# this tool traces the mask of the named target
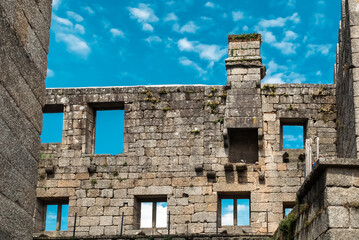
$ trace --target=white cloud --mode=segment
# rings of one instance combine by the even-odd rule
[[[56,40],[59,41],[63,42],[66,44],[67,48],[68,51],[71,52],[75,53],[83,57],[87,57],[91,50],[87,43],[76,36],[72,34],[58,33],[56,35]]]
[[[48,78],[54,77],[55,73],[54,75],[54,71],[48,68],[47,69],[47,78]]]
[[[194,45],[193,43],[195,42],[191,42],[186,39],[188,38],[182,38],[184,39],[180,39],[178,42],[178,46],[181,51],[193,51],[194,49]]]
[[[200,57],[203,59],[214,61],[218,61],[227,53],[227,49],[222,49],[220,46],[216,45],[199,44],[195,47],[199,50]]]
[[[110,31],[111,35],[112,33],[113,38],[120,37],[120,38],[124,38],[124,34],[123,31],[120,30],[115,28],[111,28]]]
[[[197,63],[195,63],[187,58],[185,57],[181,57],[180,59],[179,57],[179,62],[181,65],[190,67],[197,71],[200,74],[198,75],[202,75],[206,73],[206,71],[201,68]]]
[[[88,14],[93,15],[95,13],[91,7],[87,6],[83,8],[86,12],[87,11]]]
[[[63,18],[56,16],[58,15],[52,14],[52,19],[56,22],[62,25],[64,25],[68,27],[72,27],[71,28],[73,27],[73,23],[70,20]]]
[[[307,45],[308,49],[308,53],[307,51],[306,57],[308,57],[315,54],[321,54],[326,56],[328,55],[330,50],[332,46],[331,44],[326,44],[322,45],[318,44],[319,45],[313,44],[309,44]]]
[[[290,30],[289,30],[285,32],[285,36],[283,40],[284,41],[289,41],[297,39],[298,35],[294,32]]]
[[[137,19],[138,22],[142,24],[142,29],[145,31],[150,31],[152,32],[154,30],[152,25],[148,23],[151,23],[159,21],[159,19],[155,14],[153,10],[149,7],[149,4],[140,3],[138,6],[138,8],[128,8],[131,18],[136,19]]]
[[[143,202],[141,203],[140,226],[141,228],[148,227],[152,227],[152,202]]]
[[[283,136],[283,139],[286,141],[294,142],[298,142],[298,141],[303,139],[302,135],[298,135],[296,136],[288,134],[287,134]]]
[[[75,31],[81,34],[84,34],[85,33],[85,29],[83,25],[79,24],[75,24],[75,28],[74,26]]]
[[[151,36],[145,39],[145,41],[147,41],[149,43],[157,43],[155,42],[159,43],[157,42],[162,42],[162,39],[158,36]]]
[[[208,2],[204,5],[207,7],[211,8],[215,8],[217,6],[212,2]]]
[[[278,17],[279,18],[268,20],[264,19],[260,20],[259,25],[260,26],[264,28],[275,27],[282,27],[284,26],[286,22],[286,18]]]
[[[294,83],[301,83],[306,81],[305,75],[297,73],[285,66],[277,64],[274,60],[271,60],[267,65],[266,63],[267,70],[267,74],[264,80],[263,79],[263,83],[272,84]],[[295,69],[295,66],[292,68]]]
[[[153,30],[153,26],[151,24],[147,23],[143,23],[142,28],[144,31],[151,31],[152,33]]]
[[[326,21],[325,15],[320,13],[317,13],[314,15],[315,19],[315,25],[325,25]]]
[[[284,27],[287,21],[291,21],[296,24],[297,24],[300,22],[300,18],[298,14],[299,13],[295,13],[291,16],[289,16],[285,18],[281,17],[280,17],[273,19],[268,20],[266,19],[262,19],[258,24],[258,26],[262,28],[279,27]]]
[[[320,70],[316,72],[316,76],[321,76],[322,74]]]
[[[263,41],[267,43],[272,43],[277,41],[275,36],[274,36],[272,32],[268,31],[262,31],[259,33],[261,33],[263,37]]]
[[[137,19],[138,22],[156,22],[159,20],[157,16],[155,15],[154,11],[150,8],[148,4],[140,3],[138,6],[138,8],[129,8],[130,14],[132,18]]]
[[[218,61],[227,53],[227,49],[226,48],[222,48],[218,45],[214,45],[202,44],[195,41],[188,41],[187,38],[183,38],[178,41],[178,46],[181,52],[182,51],[191,51],[195,52],[199,54],[200,58],[210,61]]]
[[[222,214],[221,219],[221,224],[224,226],[233,226],[234,223],[233,222],[234,220],[233,213],[225,213],[227,214]]]
[[[266,77],[262,82],[262,83],[271,84],[281,84],[286,83],[281,79],[283,78],[283,74],[281,73],[277,73],[279,74],[274,74],[276,75]]]
[[[68,17],[76,21],[77,22],[82,22],[84,19],[82,16],[76,13],[71,11],[67,11],[66,13]]]
[[[187,32],[188,33],[195,33],[200,27],[197,26],[193,21],[189,21],[189,22],[185,24],[185,25],[181,27],[180,32],[183,33]]]
[[[299,73],[291,72],[288,74],[283,73],[279,73],[269,76],[267,76],[263,81],[263,83],[272,84],[292,83],[302,83],[306,81],[306,79],[304,75]]]
[[[249,29],[247,25],[246,25],[244,26],[243,26],[242,30],[244,31],[248,31]]]
[[[61,4],[61,0],[53,0],[52,5],[53,10],[57,10],[60,4]]]
[[[296,43],[281,41],[283,42],[278,42],[272,43],[272,46],[276,47],[277,49],[281,50],[282,53],[286,55],[295,54],[296,52],[296,48],[300,45]]]
[[[167,225],[167,203],[163,202],[159,203],[157,203],[156,208],[156,226],[157,228],[166,227]]]
[[[203,16],[199,17],[203,20],[208,21],[214,20],[211,18],[206,16]]]
[[[171,13],[167,14],[167,15],[164,19],[165,22],[172,21],[177,21],[178,19],[178,18],[174,13]]]
[[[237,21],[243,19],[244,17],[244,16],[243,12],[239,11],[233,11],[232,13],[233,21]]]
[[[287,5],[289,7],[294,8],[296,4],[296,0],[288,0]]]

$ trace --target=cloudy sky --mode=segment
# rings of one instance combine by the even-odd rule
[[[267,68],[267,75],[263,82],[272,83],[332,83],[340,12],[340,1],[308,0],[243,0],[239,1],[231,0],[212,1],[200,0],[188,0],[178,1],[168,0],[150,1],[92,0],[84,1],[54,0],[53,7],[48,73],[46,83],[47,87],[119,86],[128,85],[171,84],[226,84],[226,74],[224,60],[227,56],[227,35],[257,32],[263,35],[262,53],[263,61]]]

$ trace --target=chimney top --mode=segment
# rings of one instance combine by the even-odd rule
[[[233,35],[228,35],[228,43],[233,42],[244,42],[257,41],[261,41],[261,34],[257,33],[251,33],[253,34],[249,34]]]

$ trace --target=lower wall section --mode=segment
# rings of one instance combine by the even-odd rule
[[[274,239],[296,239],[300,240],[315,239],[357,239],[359,234],[359,163],[357,159],[333,159],[331,160],[320,160],[317,166],[306,180],[298,192],[298,204],[290,215],[282,221],[275,235]]]
[[[155,237],[135,236],[128,236],[124,237],[116,236],[96,237],[62,238],[39,237],[34,238],[34,240],[69,240],[77,239],[80,240],[92,240],[96,239],[107,240],[123,240],[127,239],[144,240],[150,240],[148,239],[155,240],[165,239],[167,240],[171,239],[172,240],[227,240],[269,240],[271,236],[269,235],[251,235],[235,236],[229,235],[231,236],[213,235],[205,235],[197,236],[193,235],[189,236],[174,236],[170,235],[172,236]]]

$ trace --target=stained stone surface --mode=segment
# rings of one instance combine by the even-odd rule
[[[32,221],[36,198],[37,170],[40,153],[40,135],[42,127],[42,107],[44,103],[45,87],[44,79],[46,75],[51,9],[51,1],[12,0],[10,1],[0,1],[0,103],[0,167],[0,233],[1,239],[32,239],[33,225]]]

